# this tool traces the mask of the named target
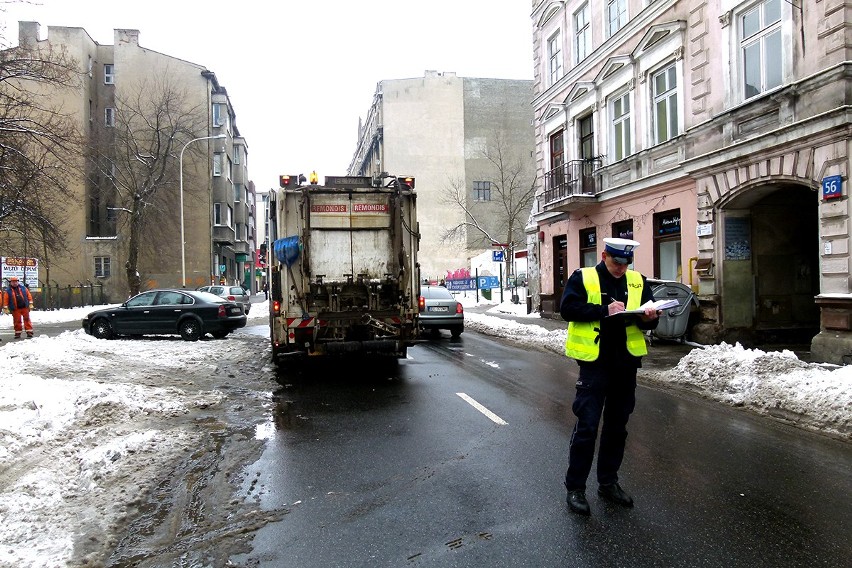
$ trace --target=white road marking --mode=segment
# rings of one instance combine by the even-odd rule
[[[495,414],[468,395],[464,393],[456,393],[457,395],[498,425],[508,425],[508,423]]]

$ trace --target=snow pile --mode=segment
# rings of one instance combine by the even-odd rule
[[[745,349],[739,343],[732,345],[723,343],[691,350],[672,370],[645,375],[651,379],[688,388],[709,398],[793,422],[806,427],[848,438],[852,437],[852,367],[815,364],[801,361],[791,351],[767,352],[756,349]]]

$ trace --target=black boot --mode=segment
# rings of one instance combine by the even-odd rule
[[[590,508],[585,496],[585,492],[581,490],[569,490],[567,493],[566,501],[570,509],[574,512],[578,514],[587,516],[590,515]]]
[[[612,484],[604,485],[599,486],[598,493],[602,498],[625,507],[633,507],[633,499],[625,492],[624,492],[617,482]]]

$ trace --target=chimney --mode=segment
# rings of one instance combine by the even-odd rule
[[[38,22],[30,21],[19,21],[19,39],[18,43],[20,47],[34,47],[40,38],[40,25]]]
[[[139,44],[139,30],[133,29],[114,29],[114,44],[117,46],[121,44],[128,44],[138,46]]]

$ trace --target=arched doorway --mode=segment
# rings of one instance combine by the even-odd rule
[[[819,294],[819,248],[818,197],[812,189],[799,185],[770,184],[747,189],[722,206],[720,231],[722,250],[717,251],[722,267],[722,322],[726,336],[741,340],[749,338],[755,343],[808,343],[819,331],[819,309],[813,298]]]

